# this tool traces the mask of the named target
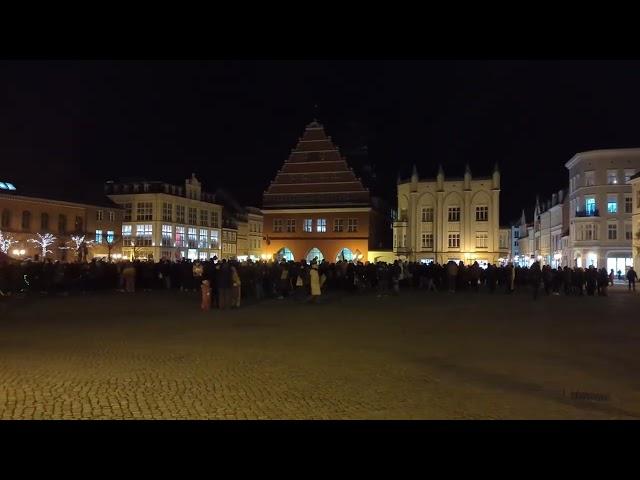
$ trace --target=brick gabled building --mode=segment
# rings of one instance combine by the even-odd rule
[[[376,245],[376,239],[371,237],[372,225],[378,223],[377,214],[371,207],[370,193],[355,174],[325,131],[322,125],[315,120],[306,127],[302,137],[263,195],[263,204],[265,243],[264,252],[276,259],[312,260],[316,258],[334,262],[341,259],[366,261],[370,245]]]

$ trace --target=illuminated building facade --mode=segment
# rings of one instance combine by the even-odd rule
[[[491,177],[472,178],[471,170],[467,167],[463,178],[455,178],[445,179],[444,171],[441,167],[435,179],[420,179],[415,166],[411,178],[405,181],[400,180],[397,187],[398,201],[398,218],[393,225],[393,250],[399,257],[415,261],[445,263],[451,260],[468,264],[477,261],[481,266],[506,260],[509,254],[509,228],[501,235],[499,218],[500,173],[496,167]]]
[[[632,241],[632,223],[633,203],[631,179],[640,169],[640,148],[628,149],[596,150],[576,154],[565,166],[569,171],[570,260],[572,265],[585,268],[592,265],[624,273],[633,262]]]
[[[113,259],[118,259],[121,254],[119,240],[122,223],[122,209],[106,197],[95,205],[50,198],[44,198],[34,192],[24,193],[9,182],[0,182],[0,230],[5,241],[11,240],[11,245],[7,244],[7,254],[15,258],[27,258],[42,257],[41,247],[28,240],[37,239],[37,233],[44,235],[49,232],[56,240],[48,246],[46,258],[62,261],[75,261],[78,257],[77,245],[71,237],[84,238],[83,259],[106,257],[110,254]],[[8,185],[13,188],[1,188]]]
[[[306,126],[302,137],[263,195],[264,239],[262,250],[269,258],[308,261],[325,259],[329,262],[359,260],[366,261],[370,245],[377,245],[376,230],[373,226],[380,223],[379,213],[372,208],[369,191],[356,176],[323,128],[316,120]]]
[[[122,247],[123,255],[129,258],[140,258],[158,261],[162,258],[177,260],[184,258],[205,260],[221,254],[222,207],[216,203],[214,195],[203,191],[201,184],[193,173],[191,178],[186,180],[184,186],[172,185],[158,181],[106,182],[105,193],[125,210],[122,225]]]
[[[532,222],[527,224],[524,209],[519,227],[519,255],[515,257],[515,262],[522,266],[530,266],[536,259],[543,265],[549,265],[553,268],[571,265],[569,247],[569,201],[564,189],[552,195],[551,199],[541,204],[537,197],[534,209]]]

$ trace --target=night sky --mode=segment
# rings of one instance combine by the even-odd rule
[[[89,188],[99,192],[105,180],[140,177],[180,183],[194,171],[209,191],[224,187],[245,204],[260,206],[263,193],[312,118],[317,117],[368,186],[395,206],[395,187],[398,173],[408,177],[415,162],[422,177],[434,177],[441,162],[447,175],[461,177],[467,161],[475,175],[489,175],[496,160],[502,170],[501,223],[516,219],[524,206],[531,212],[537,192],[543,199],[569,183],[565,163],[574,153],[590,149],[640,147],[640,62],[602,61],[425,61],[139,61],[0,61],[0,180],[12,181],[18,186],[78,194]]]

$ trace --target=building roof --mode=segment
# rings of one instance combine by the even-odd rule
[[[4,194],[18,198],[27,198],[35,200],[54,201],[79,204],[83,206],[102,207],[116,209],[121,209],[122,207],[110,200],[102,191],[99,187],[94,189],[92,185],[86,185],[52,185],[48,187],[41,187],[30,185],[17,185],[13,190],[7,189],[1,189],[0,194]]]
[[[303,135],[263,195],[263,208],[297,208],[343,206],[362,206],[370,204],[370,194],[349,166],[330,136],[327,136],[323,126],[315,120],[306,127]]]
[[[632,157],[640,159],[640,148],[620,148],[618,149],[605,149],[593,150],[576,153],[564,166],[569,169],[574,166],[578,161],[588,159],[609,159],[613,157],[621,158]]]

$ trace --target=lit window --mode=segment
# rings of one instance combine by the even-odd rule
[[[608,195],[607,202],[607,209],[608,213],[614,214],[617,213],[617,195]]]
[[[175,238],[175,242],[177,247],[184,247],[185,245],[185,227],[181,226],[176,226],[175,231],[176,231]]]
[[[348,219],[348,232],[357,232],[358,226],[358,219],[356,218],[352,218],[354,219]]]
[[[163,223],[162,228],[162,237],[161,242],[162,246],[172,247],[173,245],[173,241],[172,243],[173,238],[172,225],[164,225]]]
[[[423,207],[422,210],[422,222],[433,222],[433,208],[431,207]]]
[[[199,239],[198,248],[202,248],[206,249],[209,248],[208,239],[208,230],[204,229],[200,229]]]
[[[587,197],[585,200],[585,206],[586,214],[589,215],[595,215],[596,213],[596,202],[594,197]]]
[[[187,233],[187,246],[190,248],[196,248],[197,240],[197,229],[192,227],[189,227]]]
[[[334,226],[333,231],[336,232],[343,232],[344,230],[344,220],[342,219],[334,219]]]
[[[487,248],[488,244],[488,233],[486,232],[477,232],[476,235],[476,248]],[[501,239],[502,241],[502,236]]]
[[[123,244],[126,245],[131,245],[132,230],[132,226],[130,225],[123,225],[122,228]]]
[[[219,233],[216,229],[211,231],[210,239],[211,241],[210,248],[214,249],[218,249],[219,247]]]
[[[316,228],[317,232],[321,232],[322,233],[326,232],[326,219],[317,219],[316,226]]]
[[[480,206],[476,207],[476,221],[487,221],[488,219],[488,206]]]
[[[136,227],[136,245],[145,246],[152,246],[152,225],[148,224],[137,224]]]
[[[459,222],[460,220],[460,207],[449,207],[448,210],[448,221],[451,222]]]
[[[306,232],[312,232],[313,230],[313,220],[311,219],[304,219],[303,222],[303,231]]]
[[[458,233],[449,233],[448,236],[448,247],[451,248],[459,248],[460,246],[460,234]]]
[[[433,247],[433,234],[431,233],[422,233],[422,248],[427,249],[432,249]]]
[[[103,235],[102,230],[96,230],[95,233],[95,243],[100,244],[102,243],[102,237]]]
[[[106,238],[106,242],[109,244],[113,244],[115,239],[115,234],[113,230],[108,230],[107,233]]]
[[[631,177],[635,174],[635,170],[631,170],[625,169],[624,173],[625,177],[625,184],[629,184],[630,182]]]

